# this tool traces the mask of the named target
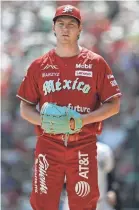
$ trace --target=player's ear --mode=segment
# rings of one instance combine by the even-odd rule
[[[81,34],[82,28],[82,24],[80,24],[79,27],[79,31]]]
[[[55,24],[53,22],[52,29],[53,30],[55,37],[56,35],[55,28]]]
[[[79,40],[81,32],[82,32],[82,24],[80,24],[79,27],[79,34],[77,38]]]

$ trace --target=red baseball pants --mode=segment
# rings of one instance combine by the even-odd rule
[[[48,140],[41,137],[39,137],[36,147],[35,156],[34,170],[32,190],[30,201],[31,205],[34,210],[59,210],[59,205],[60,197],[64,182],[65,175],[66,175],[67,189],[70,210],[95,210],[97,202],[99,196],[97,176],[96,143],[96,138],[95,136],[90,140],[86,140],[79,142],[70,142],[66,148],[61,140],[61,142]]]

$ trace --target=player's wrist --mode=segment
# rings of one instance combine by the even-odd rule
[[[81,115],[82,125],[82,127],[87,124],[86,118],[87,120],[86,114],[83,115]]]
[[[38,118],[38,125],[41,126],[42,124],[42,117],[40,115]]]

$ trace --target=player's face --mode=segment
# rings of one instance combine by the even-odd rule
[[[54,32],[56,33],[57,41],[64,44],[65,43],[72,43],[76,42],[81,31],[81,25],[79,25],[78,21],[74,18],[66,16],[66,17],[65,16],[61,17],[57,18],[57,19],[53,28]]]

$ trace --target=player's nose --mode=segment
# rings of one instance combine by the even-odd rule
[[[65,31],[68,30],[68,25],[66,24],[64,24],[62,29]]]

